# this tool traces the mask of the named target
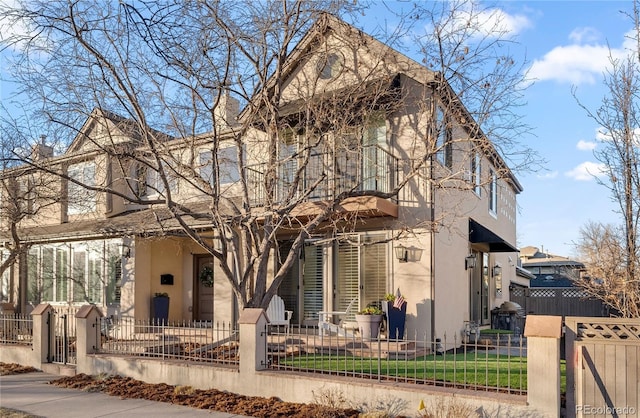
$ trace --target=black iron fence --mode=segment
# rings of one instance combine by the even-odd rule
[[[527,389],[527,356],[526,339],[508,334],[485,336],[478,334],[462,340],[457,337],[432,340],[415,336],[407,339],[393,340],[383,338],[365,339],[356,334],[346,337],[332,334],[320,336],[316,327],[294,326],[289,331],[272,328],[268,334],[267,351],[269,367],[273,369],[318,374],[347,376],[379,381],[408,383],[516,394],[525,394]]]

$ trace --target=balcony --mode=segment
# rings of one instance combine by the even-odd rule
[[[377,144],[354,151],[345,150],[339,153],[318,153],[311,155],[301,174],[298,186],[293,194],[294,200],[306,195],[305,202],[296,208],[297,215],[311,214],[325,202],[332,200],[343,192],[389,192],[398,184],[399,174],[399,159]],[[299,166],[299,160],[291,159],[279,165],[274,197],[266,194],[266,164],[259,164],[247,167],[246,172],[252,207],[285,204],[289,201],[288,196],[294,183]],[[343,201],[341,206],[346,211],[372,212],[368,216],[397,216],[397,206],[391,201],[372,196],[350,197]]]

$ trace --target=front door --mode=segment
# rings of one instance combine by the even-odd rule
[[[213,321],[214,298],[213,283],[213,258],[207,255],[196,256],[195,263],[195,267],[194,288],[195,292],[194,299],[194,320],[205,321]],[[210,274],[211,280],[207,280]]]
[[[490,320],[489,307],[489,253],[474,252],[477,262],[476,266],[470,270],[470,308],[471,316],[470,320],[482,325],[489,324]]]

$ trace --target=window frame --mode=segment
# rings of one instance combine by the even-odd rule
[[[478,151],[474,151],[471,159],[470,164],[471,184],[474,192],[478,197],[482,196],[481,189],[482,177],[482,160],[481,155]]]
[[[93,187],[97,184],[96,178],[97,174],[96,169],[96,165],[94,159],[82,162],[71,164],[67,167],[67,175],[69,178],[67,181],[67,215],[77,215],[91,213],[97,211],[97,192],[86,188],[80,184]],[[92,175],[87,178],[87,169],[91,169]],[[73,183],[72,179],[77,181],[82,184]],[[74,176],[76,172],[80,173],[79,177]]]
[[[489,195],[488,197],[489,213],[497,217],[498,210],[497,205],[498,207],[498,179],[496,171],[492,167],[489,170]]]
[[[451,169],[453,166],[452,131],[449,124],[450,118],[447,116],[445,107],[441,105],[436,105],[435,112],[435,159],[444,167]]]

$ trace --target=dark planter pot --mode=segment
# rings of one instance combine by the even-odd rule
[[[378,338],[379,330],[383,317],[383,315],[364,315],[356,314],[355,317],[358,324],[359,329],[361,338],[365,341],[370,341]]]
[[[407,302],[404,303],[401,308],[397,308],[393,307],[393,302],[387,301],[382,301],[382,308],[387,321],[388,337],[391,340],[399,340],[404,339]]]
[[[158,296],[152,298],[152,317],[154,324],[164,324],[168,323],[169,313],[169,305],[170,297],[156,297]]]

